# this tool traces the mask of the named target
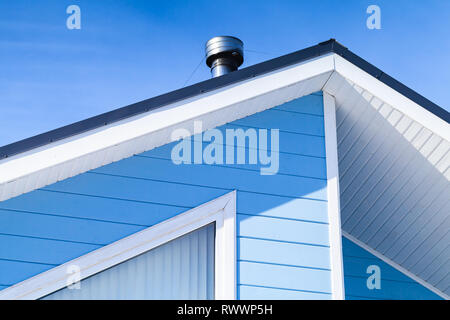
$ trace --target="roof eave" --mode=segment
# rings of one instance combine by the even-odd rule
[[[349,50],[334,39],[330,39],[317,45],[245,68],[222,76],[214,78],[186,87],[111,111],[28,138],[0,147],[0,159],[5,158],[64,139],[131,117],[168,105],[225,87],[246,80],[331,53],[335,53],[414,102],[448,123],[450,122],[450,113],[391,77]]]

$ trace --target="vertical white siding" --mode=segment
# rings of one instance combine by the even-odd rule
[[[211,224],[167,243],[136,257],[81,281],[79,289],[71,289],[65,288],[47,296],[42,299],[167,299],[214,299],[214,225]]]

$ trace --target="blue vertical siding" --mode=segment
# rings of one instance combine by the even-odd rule
[[[237,189],[238,298],[245,299],[262,298],[331,299],[327,204],[326,199],[326,169],[322,94],[316,93],[220,127],[221,131],[239,128],[275,128],[280,130],[280,167],[278,175],[260,175],[260,165],[208,165],[204,164],[174,165],[169,157],[174,143],[122,160],[0,203],[0,285],[8,286],[162,221],[231,191]]]
[[[353,300],[373,299],[394,300],[400,299],[403,300],[417,300],[436,299],[441,300],[442,298],[378,258],[349,240],[343,237],[343,243],[344,273],[346,299]],[[381,288],[369,290],[367,286],[367,280],[370,274],[366,273],[367,267],[374,265],[379,266],[381,273]]]

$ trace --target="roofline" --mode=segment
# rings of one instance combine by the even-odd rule
[[[342,57],[385,84],[421,106],[446,122],[450,124],[450,113],[385,73],[349,50],[334,39],[331,39],[313,46],[236,71],[219,77],[214,78],[142,101],[64,126],[41,134],[0,147],[0,159],[6,158],[67,138],[140,114],[180,101],[261,75],[330,53],[334,53]]]

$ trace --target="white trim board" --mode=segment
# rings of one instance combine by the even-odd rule
[[[364,243],[354,237],[343,230],[342,231],[342,235],[354,243],[370,253],[386,263],[400,272],[407,276],[432,292],[446,300],[450,300],[450,296],[449,296],[422,279],[418,277],[406,269],[396,263],[382,254],[368,246]]]
[[[345,300],[342,245],[341,227],[340,214],[340,203],[339,181],[338,164],[337,141],[335,101],[334,97],[325,92],[323,94],[325,136],[326,158],[327,180],[327,192],[328,208],[329,226],[330,248],[331,274],[332,296],[334,300]]]
[[[425,127],[450,142],[450,131],[448,123],[421,106],[387,85],[345,59],[336,54],[333,56],[335,65],[333,75],[323,88],[323,90],[338,98],[338,94],[333,89],[335,81],[341,81],[347,79],[369,92],[373,95]]]
[[[81,280],[98,273],[113,266],[130,259],[181,236],[214,222],[216,231],[215,240],[215,299],[221,300],[225,299],[229,300],[236,299],[237,282],[236,281],[236,191],[233,191],[200,206],[146,229],[75,259],[0,291],[0,300],[7,299],[38,299],[66,287],[68,277],[73,276],[67,273],[68,267],[75,265],[80,268]]]

